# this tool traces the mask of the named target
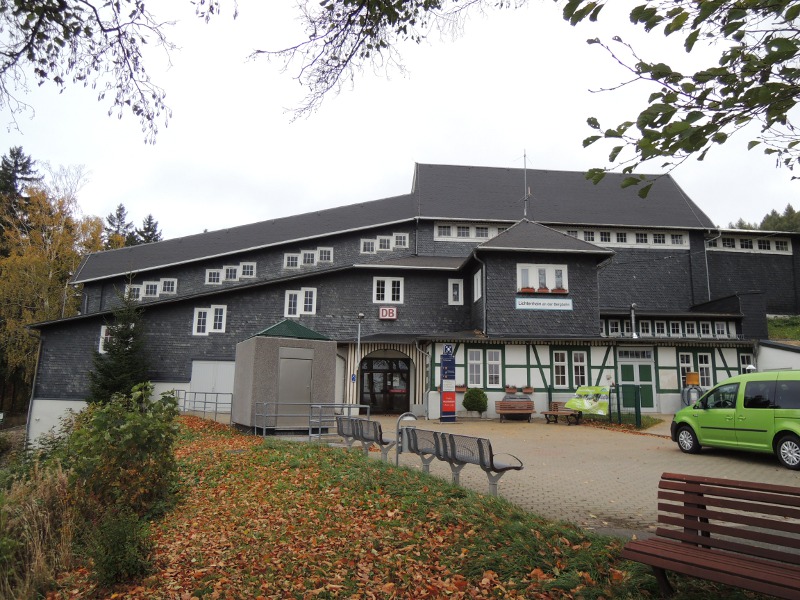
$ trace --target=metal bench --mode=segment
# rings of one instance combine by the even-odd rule
[[[342,438],[349,449],[351,448],[356,439],[355,423],[356,417],[344,416],[340,415],[336,417],[337,434]]]
[[[564,408],[565,402],[554,401],[550,403],[550,410],[542,412],[546,419],[546,423],[558,423],[558,416],[565,416],[568,425],[579,424],[582,416],[580,411]]]
[[[370,447],[375,443],[380,450],[383,461],[388,463],[388,452],[396,445],[397,441],[383,435],[381,424],[377,421],[373,421],[360,418],[353,418],[353,422],[356,439],[361,442],[364,452],[368,456]]]
[[[489,439],[439,432],[408,428],[409,450],[419,455],[423,463],[423,471],[429,472],[429,465],[434,457],[450,464],[453,483],[460,484],[460,471],[468,464],[474,464],[478,466],[487,474],[490,495],[497,496],[498,483],[503,474],[510,470],[520,470],[524,467],[518,458],[508,454],[500,455],[494,453]],[[499,462],[495,460],[495,456],[506,456],[512,459],[508,462]]]
[[[666,576],[667,570],[782,598],[800,599],[800,488],[787,486],[669,473],[663,473],[658,490],[659,525],[653,538],[629,541],[621,553],[624,558],[652,566],[662,594],[666,597],[675,593]]]

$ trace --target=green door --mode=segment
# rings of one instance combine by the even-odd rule
[[[702,409],[693,411],[692,415],[697,425],[694,429],[701,444],[736,447],[736,426],[735,422],[736,402],[739,387],[738,383],[720,385],[702,398]]]
[[[622,393],[623,407],[628,408],[635,408],[636,386],[641,386],[640,390],[641,408],[654,408],[653,373],[652,364],[636,363],[630,363],[628,364],[620,364],[620,383],[622,387]]]

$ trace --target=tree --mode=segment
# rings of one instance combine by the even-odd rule
[[[127,221],[128,216],[127,211],[123,204],[119,204],[115,211],[106,216],[106,224],[103,228],[104,246],[107,249],[113,249],[136,245],[136,234],[132,222]]]
[[[776,164],[793,169],[800,159],[799,140],[791,113],[800,97],[800,4],[797,0],[778,0],[774,2],[692,1],[647,0],[630,11],[630,20],[650,32],[661,28],[666,36],[680,34],[686,52],[691,52],[700,41],[713,45],[718,60],[693,73],[680,73],[661,60],[650,61],[640,57],[633,48],[618,37],[613,38],[616,50],[598,38],[587,41],[603,47],[630,72],[630,79],[617,87],[651,81],[659,86],[650,96],[646,107],[633,118],[611,128],[603,128],[595,117],[589,118],[588,123],[597,133],[584,140],[584,147],[603,139],[612,145],[609,157],[610,168],[623,167],[623,172],[632,174],[642,163],[654,159],[665,159],[661,167],[671,169],[694,155],[701,161],[711,149],[722,144],[750,123],[759,123],[760,131],[747,145],[748,149],[763,147],[765,154],[776,156]],[[597,20],[605,2],[592,0],[568,0],[563,15],[572,25],[585,20]],[[644,180],[645,175],[627,177],[622,185],[634,185]],[[609,168],[591,170],[589,176],[598,182]],[[651,182],[639,189],[644,197],[650,188]]]
[[[157,242],[162,240],[162,235],[158,227],[158,223],[150,213],[143,221],[141,229],[136,229],[137,244],[145,244],[153,242]]]
[[[113,314],[113,322],[106,323],[107,333],[104,343],[104,352],[95,351],[93,361],[93,371],[89,372],[90,392],[87,402],[104,404],[110,401],[114,394],[126,394],[136,385],[147,381],[148,364],[145,345],[143,321],[141,317],[141,309],[136,300],[123,295],[120,299],[120,304]]]
[[[0,236],[0,255],[8,256],[8,242],[6,238],[6,229],[11,228],[16,228],[26,225],[27,200],[25,196],[27,188],[40,184],[42,177],[37,173],[34,160],[23,152],[22,147],[12,147],[7,154],[0,159]]]

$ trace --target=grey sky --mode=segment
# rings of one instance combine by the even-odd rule
[[[658,57],[674,66],[691,64],[677,40],[664,40],[662,34],[645,35],[627,26],[627,2],[621,2],[597,24],[584,24],[575,29],[563,22],[555,2],[534,3],[522,9],[472,15],[463,35],[455,41],[432,36],[428,43],[400,47],[408,74],[364,72],[352,87],[326,100],[319,112],[293,122],[285,108],[296,105],[305,92],[292,77],[296,69],[281,74],[279,63],[245,60],[252,48],[275,49],[302,39],[293,2],[278,0],[268,3],[240,2],[238,20],[225,13],[207,26],[194,18],[192,4],[180,2],[169,16],[154,1],[151,8],[157,15],[180,20],[169,36],[181,46],[168,69],[160,53],[152,55],[151,76],[165,88],[174,116],[153,147],[146,144],[134,117],[110,118],[92,90],[71,88],[59,95],[53,87],[35,88],[26,98],[36,111],[34,119],[19,118],[20,132],[8,131],[2,151],[19,144],[37,160],[60,164],[84,164],[92,174],[78,200],[85,213],[104,217],[122,202],[137,225],[151,212],[168,238],[314,210],[397,195],[410,191],[414,162],[513,167],[522,167],[524,151],[530,168],[580,170],[603,165],[609,146],[584,150],[580,142],[591,133],[585,118],[596,115],[606,127],[638,114],[651,90],[643,88],[596,94],[587,91],[618,83],[626,75],[599,47],[586,45],[587,37],[621,35],[647,57]],[[738,136],[700,162],[691,159],[672,174],[681,186],[719,226],[741,217],[754,222],[794,201],[797,187],[787,169],[775,169],[773,160],[756,151],[746,151],[747,136]],[[661,171],[655,163],[647,171]]]

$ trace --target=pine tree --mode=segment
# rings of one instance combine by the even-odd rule
[[[106,324],[108,335],[104,344],[104,353],[94,351],[93,370],[89,373],[90,383],[90,392],[87,402],[104,404],[108,402],[113,394],[120,393],[128,394],[135,385],[148,381],[148,364],[144,336],[144,328],[140,307],[135,300],[128,298],[121,298],[121,305],[113,312],[113,323]]]
[[[157,242],[162,240],[162,235],[158,227],[158,221],[155,220],[152,214],[148,214],[148,216],[143,220],[141,229],[136,229],[137,244],[145,244],[153,242]]]
[[[136,234],[132,222],[127,221],[128,216],[127,211],[123,204],[119,204],[114,213],[110,213],[106,218],[106,224],[103,229],[104,245],[105,249],[112,249],[136,245]]]
[[[7,232],[9,228],[23,229],[27,224],[28,201],[25,195],[27,189],[40,184],[42,179],[35,170],[35,163],[30,156],[24,154],[22,147],[12,147],[7,155],[1,156],[0,165],[0,256],[8,256],[8,247]]]

